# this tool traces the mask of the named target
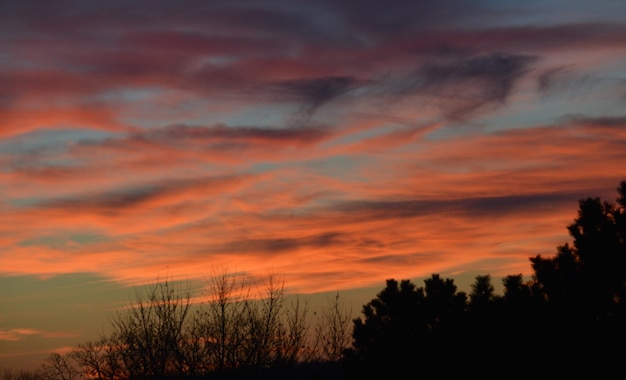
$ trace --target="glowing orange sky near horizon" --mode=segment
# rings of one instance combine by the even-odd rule
[[[575,219],[579,199],[594,195],[613,202],[619,182],[626,179],[626,29],[624,4],[590,8],[582,0],[563,9],[557,2],[512,7],[479,1],[472,5],[454,0],[429,5],[405,1],[393,8],[375,0],[356,8],[348,2],[241,3],[211,2],[201,5],[163,2],[128,4],[66,1],[63,7],[37,1],[7,5],[0,15],[0,63],[0,286],[11,290],[0,301],[7,312],[0,314],[0,368],[18,353],[39,355],[50,347],[66,348],[88,334],[34,315],[61,315],[47,303],[36,310],[28,298],[47,293],[39,289],[20,299],[18,286],[36,290],[49,281],[78,277],[59,307],[82,306],[94,315],[101,310],[91,294],[150,283],[165,273],[179,280],[204,281],[213,271],[230,270],[261,277],[271,273],[283,276],[288,292],[310,294],[383,286],[386,278],[417,279],[436,273],[448,276],[531,274],[529,256],[554,254],[556,247],[569,241],[566,226]]]

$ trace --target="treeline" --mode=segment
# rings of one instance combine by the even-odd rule
[[[157,282],[148,293],[138,294],[134,302],[111,319],[111,334],[98,340],[80,344],[68,355],[53,354],[35,371],[5,372],[3,379],[146,379],[191,378],[352,379],[401,377],[415,378],[435,373],[444,377],[478,375],[493,377],[604,376],[624,375],[623,362],[626,352],[626,180],[619,185],[616,203],[590,197],[579,201],[578,215],[568,228],[574,242],[557,247],[557,253],[550,257],[537,256],[530,258],[532,274],[527,280],[520,273],[503,277],[503,294],[496,294],[490,275],[477,276],[469,293],[458,291],[453,279],[434,274],[420,287],[408,280],[389,279],[375,298],[363,306],[360,317],[353,319],[338,294],[321,310],[311,313],[305,301],[285,297],[283,283],[270,275],[261,291],[241,277],[225,274],[214,277],[208,300],[197,307],[192,304],[190,292],[183,292],[167,280]]]

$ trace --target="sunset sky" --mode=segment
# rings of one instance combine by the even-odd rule
[[[383,286],[386,278],[419,280],[434,273],[453,278],[461,287],[478,274],[491,274],[495,280],[506,274],[530,274],[529,256],[555,254],[557,245],[570,241],[565,227],[575,218],[580,197],[595,196],[614,202],[619,181],[626,179],[626,2],[620,0],[476,1],[358,1],[336,0],[284,1],[107,1],[2,1],[0,16],[0,368],[30,366],[54,350],[61,352],[104,331],[109,313],[132,296],[134,288],[165,275],[192,283],[200,292],[213,272],[225,270],[263,277],[271,273],[282,275],[289,293],[308,294],[342,291],[355,297],[355,312]]]

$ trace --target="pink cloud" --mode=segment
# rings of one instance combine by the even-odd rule
[[[527,270],[527,257],[567,239],[564,227],[571,219],[577,197],[600,192],[608,196],[624,171],[624,121],[619,118],[575,118],[528,126],[490,125],[494,110],[505,116],[538,98],[531,85],[552,69],[576,63],[575,70],[597,70],[602,57],[618,58],[624,46],[622,25],[565,21],[549,25],[523,26],[457,24],[458,13],[440,9],[435,20],[416,12],[368,24],[380,9],[375,4],[348,12],[341,4],[327,3],[311,9],[338,12],[333,19],[292,8],[207,7],[191,12],[183,6],[180,20],[165,28],[157,20],[174,10],[167,4],[156,5],[137,17],[122,12],[111,18],[97,17],[79,6],[69,15],[43,4],[36,23],[30,10],[16,5],[10,63],[0,80],[7,85],[0,91],[0,158],[3,187],[0,239],[4,273],[52,274],[89,271],[124,281],[149,281],[165,266],[182,276],[202,276],[208,266],[239,266],[242,271],[259,275],[270,266],[287,274],[295,287],[308,291],[379,283],[387,275],[410,277],[480,265],[486,271]],[[35,131],[45,130],[52,137],[60,129],[95,132],[52,141],[41,150]],[[462,7],[474,22],[485,17],[473,7]],[[82,28],[81,38],[70,32],[69,26]],[[572,58],[585,49],[585,59]],[[324,29],[313,21],[325,19]]]
[[[80,335],[76,332],[62,331],[52,331],[54,332],[23,328],[14,328],[7,330],[0,330],[0,341],[8,341],[13,342],[18,341],[30,336],[38,336],[50,339],[59,338],[74,337]]]
[[[17,108],[10,110],[0,111],[0,117],[2,117],[8,127],[0,129],[0,137],[4,138],[37,130],[46,128],[51,129],[60,129],[69,128],[78,129],[87,126],[94,129],[111,130],[122,130],[127,129],[127,126],[117,121],[113,115],[105,108],[84,106],[85,107],[49,107],[45,109],[37,108],[31,108],[21,109]]]
[[[377,157],[374,168],[357,166],[356,176],[336,177],[332,170],[306,169],[286,166],[255,175],[180,178],[169,181],[141,180],[142,166],[129,166],[125,175],[101,180],[100,189],[59,195],[27,207],[4,206],[12,253],[5,257],[5,273],[51,274],[91,271],[126,282],[152,282],[156,273],[167,270],[183,277],[203,276],[209,268],[238,266],[238,270],[260,276],[271,266],[277,273],[286,273],[290,285],[302,291],[326,290],[340,285],[367,286],[378,283],[390,273],[405,277],[428,275],[432,271],[456,271],[482,263],[485,272],[504,275],[506,270],[529,271],[527,258],[538,253],[551,253],[556,246],[568,240],[565,227],[573,218],[577,199],[600,190],[609,195],[617,182],[625,137],[620,118],[591,119],[571,118],[558,125],[504,131],[467,137],[427,140],[423,134],[443,127],[435,124],[423,130],[398,129],[386,134],[344,143],[355,156]],[[168,134],[169,153],[185,155],[186,149],[171,142],[195,143],[204,139],[235,138],[255,144],[275,143],[272,138],[245,130],[196,129],[171,129],[178,136],[173,141]],[[302,145],[301,159],[331,158],[345,148],[339,142],[376,126],[358,127],[358,123],[329,139],[336,147],[321,152],[313,142]],[[152,148],[161,153],[160,129],[152,138],[160,144],[143,144],[141,149],[121,150],[152,158]],[[81,231],[101,236],[97,240],[79,243],[70,236]],[[275,149],[276,162],[289,162],[291,151]],[[158,158],[159,173],[168,173],[172,168]],[[139,179],[120,189],[119,185],[133,176]],[[57,236],[55,246],[47,242],[45,236]],[[67,179],[62,175],[56,180],[62,185]],[[23,186],[27,186],[30,177],[23,176]],[[405,145],[413,149],[390,149]],[[101,162],[92,162],[96,171]],[[114,160],[117,150],[109,150]],[[377,147],[383,155],[373,154]]]

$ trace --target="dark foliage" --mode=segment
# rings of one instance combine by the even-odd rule
[[[495,295],[490,275],[477,276],[468,301],[465,293],[457,292],[452,279],[442,279],[435,274],[425,281],[425,287],[418,287],[407,280],[388,280],[386,288],[363,308],[363,316],[354,321],[353,345],[346,353],[345,360],[348,378],[362,378],[370,374],[412,377],[435,372],[443,376],[457,375],[558,377],[591,375],[595,378],[607,374],[625,374],[621,364],[626,351],[623,344],[626,335],[626,180],[618,188],[617,203],[603,201],[598,198],[580,199],[577,219],[567,227],[574,243],[558,246],[555,256],[546,258],[539,256],[530,258],[533,276],[525,282],[521,274],[507,276],[503,279],[504,295]]]

